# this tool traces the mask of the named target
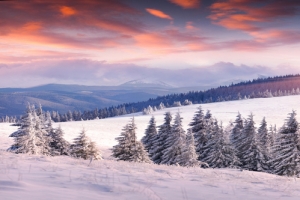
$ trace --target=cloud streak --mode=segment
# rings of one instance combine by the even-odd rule
[[[168,0],[171,2],[179,6],[180,6],[185,9],[189,9],[198,8],[200,5],[200,0]]]
[[[147,8],[146,11],[152,15],[157,17],[159,18],[173,20],[173,18],[165,13],[161,11],[160,10]]]

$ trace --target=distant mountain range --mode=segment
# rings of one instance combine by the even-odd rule
[[[199,90],[209,88],[207,87],[197,87],[175,88],[168,84],[161,81],[144,79],[137,80],[133,80],[117,86],[94,86],[74,85],[52,84],[43,85],[29,88],[0,88],[0,117],[6,115],[10,116],[23,114],[27,103],[36,104],[42,104],[44,110],[58,111],[63,113],[69,111],[80,110],[80,111],[106,107],[132,102],[146,101],[151,98],[155,98],[158,96],[165,95],[170,93],[185,92],[192,90]]]
[[[133,80],[120,85],[120,87],[138,87],[155,88],[166,88],[171,89],[169,88],[174,88],[174,87],[164,82],[158,80],[144,79],[140,79],[136,80]]]

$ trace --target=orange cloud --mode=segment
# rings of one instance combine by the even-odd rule
[[[168,0],[171,2],[184,8],[185,9],[187,9],[198,8],[200,4],[200,0]]]
[[[146,11],[154,16],[161,18],[166,19],[172,20],[173,18],[170,16],[159,10],[147,8]]]
[[[172,45],[168,38],[164,37],[164,36],[157,33],[146,33],[144,34],[140,34],[135,36],[134,38],[137,43],[138,46],[145,48],[170,48]]]
[[[233,29],[240,30],[250,33],[254,31],[260,31],[266,28],[265,23],[271,23],[276,19],[291,16],[295,16],[299,11],[300,2],[291,0],[284,1],[278,0],[271,1],[267,0],[225,0],[221,1],[214,2],[210,7],[212,14],[208,17],[212,20],[214,24],[217,24],[229,29]]]
[[[74,15],[78,12],[73,8],[66,6],[62,6],[61,8],[60,6],[60,11],[62,15],[66,17]]]
[[[186,24],[185,28],[188,30],[196,30],[197,29],[194,25],[193,27],[193,22],[186,22]]]
[[[40,29],[42,28],[40,27],[42,27],[40,22],[29,22],[25,24],[22,28],[23,31],[27,31],[29,32],[36,31]]]

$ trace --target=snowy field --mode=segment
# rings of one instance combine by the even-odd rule
[[[55,127],[60,125],[65,133],[65,138],[71,142],[84,127],[88,134],[99,146],[103,153],[104,160],[91,162],[67,157],[53,157],[12,154],[4,151],[14,142],[7,136],[18,128],[8,124],[0,124],[0,199],[134,199],[300,199],[300,180],[262,173],[227,169],[212,169],[188,168],[173,166],[162,166],[151,164],[143,164],[124,162],[116,162],[110,156],[110,148],[116,144],[115,137],[119,136],[121,130],[129,121],[132,115],[128,115],[119,117],[90,121],[59,123],[54,124]],[[293,109],[300,112],[299,106],[300,96],[287,96],[267,99],[254,99],[238,101],[214,103],[201,105],[205,112],[208,108],[214,116],[226,126],[230,120],[234,121],[238,111],[246,118],[252,111],[257,127],[265,115],[268,125],[282,126],[287,116]],[[163,115],[167,110],[174,114],[179,111],[183,119],[183,123],[186,129],[199,105],[192,105],[178,108],[170,108],[159,111],[153,113],[159,126],[163,121]],[[138,130],[138,140],[142,137],[152,115],[145,116],[139,113],[134,115]]]

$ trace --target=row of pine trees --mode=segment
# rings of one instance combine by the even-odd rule
[[[52,121],[51,117],[48,112],[44,113],[42,109],[41,105],[36,109],[34,105],[29,104],[27,107],[26,114],[22,117],[19,129],[15,132],[9,136],[14,137],[14,144],[7,150],[16,153],[25,153],[39,155],[46,155],[53,156],[64,155],[71,156],[79,158],[88,159],[101,159],[101,153],[97,148],[95,142],[92,142],[87,136],[84,129],[81,132],[78,137],[74,139],[74,143],[72,145],[63,138],[64,133],[61,127],[55,128],[52,127]]]
[[[166,111],[163,124],[157,127],[154,115],[150,120],[144,136],[141,141],[137,141],[136,132],[137,128],[133,117],[130,123],[125,126],[120,136],[115,139],[119,142],[112,149],[112,156],[119,160],[137,162],[141,162],[192,167],[198,166],[216,168],[236,168],[254,171],[266,172],[280,175],[293,176],[299,176],[300,172],[300,148],[299,125],[296,119],[296,111],[292,111],[283,126],[277,131],[275,126],[271,126],[268,130],[267,121],[263,118],[258,129],[255,126],[252,113],[245,120],[239,113],[235,121],[231,123],[225,128],[212,115],[208,110],[205,115],[200,106],[196,111],[189,128],[186,132],[182,125],[182,119],[178,111],[173,122],[171,113]],[[51,116],[43,111],[40,105],[37,109],[32,105],[28,105],[26,113],[22,118],[20,128],[10,136],[14,137],[14,143],[8,150],[17,153],[23,153],[49,155],[51,156],[66,155],[86,159],[101,159],[101,154],[94,143],[87,137],[84,130],[80,133],[79,137],[75,138],[73,144],[69,143],[63,138],[64,134],[61,128],[53,128]]]
[[[187,132],[183,129],[182,122],[179,111],[176,115],[173,124],[171,112],[165,112],[164,123],[157,128],[155,118],[151,118],[147,129],[140,143],[136,138],[136,126],[133,118],[131,122],[125,126],[120,137],[116,138],[118,144],[112,148],[113,156],[119,160],[139,162],[152,162],[156,164],[176,165],[192,167],[198,166],[216,168],[234,168],[271,173],[279,175],[296,176],[300,175],[300,150],[299,125],[295,117],[297,113],[293,110],[282,127],[277,131],[275,126],[268,127],[265,118],[263,118],[257,130],[251,113],[246,120],[238,113],[236,120],[225,128],[212,115],[209,110],[205,115],[201,107],[199,107],[195,114]]]

